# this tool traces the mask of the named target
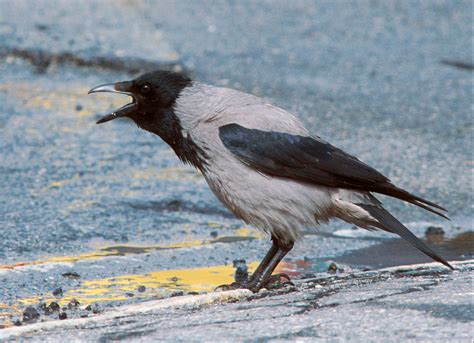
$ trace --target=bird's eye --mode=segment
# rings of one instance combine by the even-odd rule
[[[148,94],[151,90],[151,86],[149,84],[145,84],[140,87],[140,92],[143,96],[144,95]]]

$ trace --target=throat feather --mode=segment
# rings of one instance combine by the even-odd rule
[[[201,171],[205,171],[207,157],[205,151],[198,146],[192,139],[188,133],[183,129],[179,120],[172,109],[167,109],[156,112],[153,114],[147,114],[135,119],[135,120],[140,127],[161,137],[174,151],[180,160],[195,167]]]

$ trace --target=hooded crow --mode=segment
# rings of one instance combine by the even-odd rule
[[[255,292],[266,285],[278,264],[302,235],[302,228],[314,227],[333,218],[338,218],[366,229],[380,229],[399,235],[431,258],[452,269],[451,265],[412,233],[383,207],[381,202],[374,197],[373,193],[383,194],[408,202],[445,218],[445,209],[439,205],[410,193],[392,184],[388,178],[355,157],[348,154],[309,132],[294,115],[255,96],[231,89],[218,87],[195,81],[181,74],[167,71],[155,71],[142,75],[134,80],[101,85],[91,89],[88,93],[111,92],[129,95],[133,101],[112,113],[106,115],[96,123],[102,123],[121,117],[129,117],[141,128],[160,136],[174,151],[180,160],[199,169],[216,197],[237,217],[269,234],[272,240],[272,247],[248,281],[232,286],[247,288]]]

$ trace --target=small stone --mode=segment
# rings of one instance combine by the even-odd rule
[[[133,293],[128,292],[124,294],[128,297],[134,297],[134,293]]]
[[[42,310],[44,312],[48,311],[47,310],[47,306],[46,303],[40,303],[39,307],[41,311]]]
[[[210,233],[211,237],[216,238],[218,236],[218,232],[216,231],[211,231]]]
[[[98,304],[90,304],[85,307],[85,310],[90,311],[95,314],[100,313],[100,310],[98,306],[96,305]]]
[[[79,300],[73,299],[68,303],[67,308],[70,309],[77,308],[80,304]]]
[[[55,289],[52,294],[56,297],[61,298],[63,295],[63,291],[61,287],[60,287],[56,289]]]
[[[182,291],[175,291],[177,292],[173,292],[170,296],[171,297],[183,296],[184,294],[184,292]]]
[[[171,211],[175,211],[179,210],[182,205],[182,202],[180,200],[174,199],[176,200],[169,201],[167,205],[167,209]]]
[[[77,104],[75,108],[77,112],[78,111],[79,112],[80,111],[84,108],[83,107],[81,104]]]
[[[248,268],[245,260],[233,260],[233,265],[236,269],[234,276],[235,282],[240,282],[238,283],[244,282],[248,280],[249,273],[248,272]]]
[[[170,280],[170,281],[175,282],[176,282],[180,279],[177,277],[172,277]]]
[[[65,312],[61,312],[59,315],[59,319],[62,320],[67,319],[67,314]]]
[[[333,262],[329,265],[327,272],[332,274],[336,273],[338,269],[337,265]]]
[[[144,285],[140,285],[137,290],[138,290],[138,292],[142,293],[146,291],[146,287]]]
[[[59,312],[60,308],[60,305],[56,302],[53,301],[47,306],[44,312],[49,315],[50,314],[55,312]]]
[[[67,273],[63,273],[62,276],[66,278],[73,279],[79,279],[80,277],[80,275],[78,273],[74,272],[65,272]]]
[[[37,320],[40,316],[40,314],[34,307],[30,306],[23,311],[23,322],[32,322]]]
[[[425,234],[425,235],[430,236],[428,235],[435,236],[442,236],[446,233],[444,231],[441,227],[431,226],[430,226],[426,229]]]
[[[35,26],[38,31],[44,31],[48,30],[49,27],[47,25],[43,24],[36,24]]]
[[[21,326],[22,324],[22,322],[18,319],[16,320],[12,323],[16,326]]]
[[[190,295],[199,295],[199,292],[193,291],[191,291],[186,294]]]

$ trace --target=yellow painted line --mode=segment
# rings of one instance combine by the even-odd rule
[[[93,280],[83,281],[80,287],[67,290],[61,299],[56,298],[51,294],[42,297],[36,296],[18,299],[18,303],[24,306],[31,305],[36,305],[40,302],[48,302],[55,301],[62,306],[67,305],[73,298],[81,303],[81,306],[101,302],[123,301],[129,299],[125,293],[133,293],[135,298],[148,298],[168,295],[176,291],[191,292],[207,292],[212,291],[218,286],[224,284],[229,284],[233,282],[235,269],[232,265],[221,265],[219,266],[207,267],[188,269],[176,269],[153,272],[145,274],[123,275]],[[254,262],[248,265],[251,270],[257,268],[258,262]],[[138,286],[145,286],[145,292],[141,293],[137,292]]]
[[[233,265],[187,269],[178,269],[153,272],[145,274],[127,275],[121,275],[102,279],[88,280],[81,281],[81,286],[67,291],[62,298],[58,299],[51,294],[43,295],[36,295],[19,299],[13,304],[0,304],[0,325],[12,326],[11,316],[20,316],[23,308],[30,305],[37,305],[42,302],[49,303],[56,300],[61,307],[67,305],[72,299],[76,299],[83,306],[94,303],[121,301],[129,299],[126,293],[133,293],[135,298],[146,300],[157,296],[161,297],[171,294],[176,291],[191,292],[208,292],[214,290],[217,286],[233,282],[234,269]],[[137,245],[119,245],[102,247],[95,251],[74,256],[59,256],[7,265],[0,265],[0,270],[12,270],[28,266],[42,265],[58,263],[72,263],[80,261],[101,259],[105,257],[129,255],[147,253],[155,250],[189,248],[203,245],[242,239],[258,239],[264,237],[263,233],[254,229],[244,227],[234,231],[233,236],[219,236],[211,240],[192,240],[164,245],[141,246]],[[249,269],[255,269],[258,262],[254,262],[249,265]],[[137,292],[139,286],[145,286],[145,292]]]
[[[21,315],[23,309],[28,306],[36,306],[42,303],[48,304],[53,301],[57,302],[61,307],[66,306],[74,299],[80,303],[80,307],[83,308],[90,304],[122,301],[131,299],[126,293],[132,293],[135,299],[147,300],[157,297],[164,297],[178,291],[189,292],[211,292],[220,285],[233,283],[234,279],[235,268],[231,264],[188,269],[178,269],[158,271],[144,274],[121,275],[99,279],[88,280],[82,281],[79,287],[66,290],[62,298],[57,298],[51,293],[44,295],[36,295],[19,299],[12,305],[0,304],[0,324],[7,327],[12,325],[12,317]],[[285,272],[288,267],[287,263],[281,263],[275,272]],[[248,264],[250,274],[259,264],[258,260]],[[145,286],[145,292],[138,292],[138,286]]]
[[[122,275],[99,279],[82,281],[79,287],[66,290],[62,298],[57,298],[51,293],[42,296],[38,295],[18,299],[14,305],[0,304],[0,324],[6,326],[12,326],[11,318],[15,316],[21,316],[22,309],[29,305],[36,306],[42,303],[48,304],[53,301],[57,302],[61,307],[66,306],[74,299],[80,303],[81,309],[90,304],[130,300],[126,293],[133,293],[134,298],[145,300],[157,297],[164,297],[177,291],[190,292],[210,292],[220,285],[233,283],[235,269],[231,264],[189,269],[178,269],[159,271],[143,274]],[[259,261],[248,264],[249,272],[257,268]],[[139,286],[145,286],[145,291],[141,293],[137,291]]]

